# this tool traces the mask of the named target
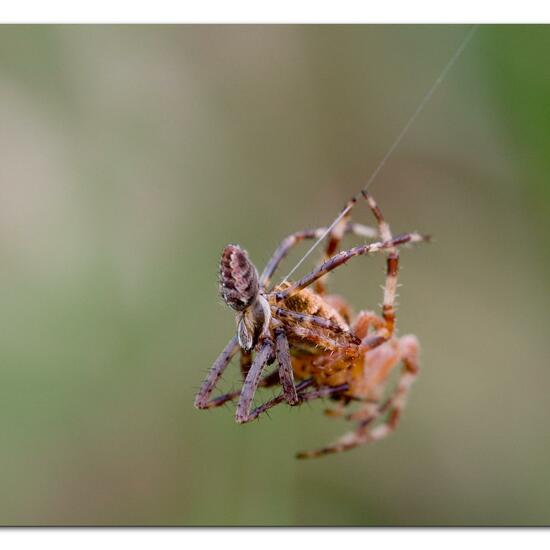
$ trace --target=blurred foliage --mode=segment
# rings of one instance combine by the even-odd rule
[[[501,110],[501,118],[503,125],[510,133],[510,138],[513,142],[516,162],[527,176],[525,180],[525,188],[529,193],[529,200],[534,212],[538,215],[538,228],[544,231],[549,226],[547,221],[550,214],[550,185],[548,175],[550,171],[550,79],[550,66],[542,59],[550,50],[550,34],[548,26],[529,25],[531,26],[504,26],[488,28],[483,34],[483,49],[487,59],[487,70],[493,86],[499,90],[497,107]],[[543,252],[549,262],[548,246]]]
[[[234,330],[234,318],[217,296],[216,272],[220,249],[229,241],[243,244],[260,267],[283,236],[295,229],[325,225],[366,180],[468,30],[460,26],[16,26],[0,28],[0,281],[3,289],[0,319],[0,488],[0,524],[354,525],[547,524],[550,518],[549,473],[550,447],[545,436],[548,414],[547,278],[549,105],[549,27],[482,27],[371,188],[396,233],[415,228],[435,235],[434,245],[403,251],[399,324],[400,333],[415,332],[423,345],[422,371],[397,434],[374,446],[311,462],[295,462],[293,452],[330,442],[348,427],[323,416],[321,402],[291,410],[282,406],[254,425],[236,426],[231,408],[201,413],[192,407],[193,396],[205,373]],[[330,283],[360,309],[377,307],[383,275],[383,260],[370,257],[336,273]],[[356,218],[369,224],[367,208],[356,208]],[[239,383],[228,373],[224,390]]]

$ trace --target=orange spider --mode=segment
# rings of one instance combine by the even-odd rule
[[[381,439],[395,429],[410,387],[418,371],[418,343],[416,337],[410,335],[399,338],[395,335],[395,303],[399,257],[398,246],[425,241],[430,238],[413,232],[393,237],[374,199],[367,192],[362,193],[377,221],[378,230],[350,222],[349,214],[356,201],[354,197],[345,207],[346,214],[330,232],[324,262],[297,282],[284,282],[269,290],[270,280],[276,268],[292,247],[303,240],[317,238],[324,234],[325,229],[297,232],[284,239],[259,277],[246,252],[236,245],[228,245],[223,251],[220,266],[220,292],[225,302],[237,312],[237,332],[212,366],[195,399],[195,406],[200,409],[217,407],[238,397],[235,421],[242,423],[251,421],[275,405],[285,402],[292,406],[315,399],[329,397],[337,403],[337,408],[326,412],[333,416],[343,416],[358,423],[356,428],[332,444],[314,451],[298,453],[299,458],[315,457],[352,448],[364,443]],[[326,294],[324,279],[328,273],[354,257],[382,251],[387,254],[387,268],[381,317],[362,310],[352,322],[349,307],[340,296]],[[244,382],[241,390],[209,399],[222,373],[238,350]],[[280,395],[252,410],[252,401],[257,388],[280,384],[283,390]],[[365,238],[378,240],[337,253],[342,237],[349,232]],[[382,401],[390,373],[401,362],[402,368],[394,390]],[[277,359],[279,369],[262,378],[263,369]],[[353,412],[345,414],[345,407],[354,402],[361,406]]]

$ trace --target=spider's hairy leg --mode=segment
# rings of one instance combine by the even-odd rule
[[[276,317],[283,319],[289,319],[297,322],[301,324],[310,324],[317,327],[327,329],[337,333],[341,333],[345,332],[343,328],[333,321],[324,317],[302,313],[287,309],[272,306],[272,310]]]
[[[365,353],[378,347],[388,341],[391,337],[389,332],[387,329],[386,320],[373,312],[367,311],[361,311],[358,315],[355,321],[353,330],[356,335],[361,341],[360,347],[362,352]],[[370,327],[374,328],[375,332],[369,335],[369,331]]]
[[[333,237],[331,231],[331,237],[327,245],[324,256],[318,265],[322,264],[325,261],[338,252],[340,243],[344,235],[350,233],[355,235],[364,239],[376,239],[379,235],[378,230],[374,228],[357,223],[346,221],[337,238]],[[326,295],[326,281],[327,275],[318,280],[317,280],[314,287],[316,292],[321,295]],[[340,223],[335,226],[333,231],[338,230]]]
[[[348,226],[348,222],[351,216],[351,211],[357,202],[357,197],[352,197],[346,204],[340,214],[338,223],[333,227],[329,234],[329,236],[325,250],[325,260],[331,257],[338,251],[340,243],[343,238]]]
[[[260,284],[264,289],[269,285],[271,277],[280,263],[292,248],[305,239],[321,239],[326,232],[326,228],[320,228],[312,230],[299,231],[290,235],[283,240],[267,264],[260,278]],[[358,200],[354,196],[346,205],[340,214],[342,218],[331,231],[329,240],[325,254],[327,258],[331,256],[337,248],[345,232],[350,230],[347,223],[349,218],[349,213]]]
[[[323,256],[319,264],[321,264],[335,254],[339,250],[340,244],[348,228],[348,223],[351,215],[351,211],[357,202],[357,197],[352,197],[346,204],[338,217],[339,220],[329,233],[327,242]],[[326,275],[315,282],[315,290],[318,294],[322,295],[326,294]]]
[[[219,407],[224,405],[228,402],[233,400],[240,396],[241,390],[239,390],[220,395],[208,401],[205,408],[209,409]],[[279,374],[278,371],[274,371],[262,378],[259,384],[259,387],[266,388],[280,384]]]
[[[249,420],[253,420],[259,417],[263,413],[277,405],[285,402],[285,397],[284,393],[280,393],[280,394],[259,406],[253,410],[250,414]],[[313,379],[308,379],[303,381],[302,381],[296,385],[296,390],[299,396],[304,389],[310,387],[314,383]]]
[[[346,451],[381,438],[381,437],[376,438],[368,432],[368,427],[377,417],[377,416],[364,419],[355,430],[347,433],[335,442],[329,445],[310,451],[301,451],[296,454],[297,459],[318,458],[327,455]]]
[[[289,405],[296,405],[298,402],[298,397],[294,382],[293,371],[290,356],[289,343],[284,331],[281,327],[274,330],[276,345],[276,354],[279,365],[279,375],[285,399]]]
[[[319,239],[325,232],[327,228],[322,227],[317,229],[298,231],[287,236],[279,245],[266,265],[260,277],[260,287],[267,288],[276,269],[292,248],[307,239]],[[336,250],[341,239],[344,234],[352,233],[364,238],[368,238],[372,239],[377,237],[377,230],[367,226],[347,221],[342,228],[337,230],[343,233],[336,241],[330,241],[327,246]],[[325,256],[329,257],[328,252]]]
[[[241,391],[239,400],[236,411],[235,420],[239,423],[244,423],[250,421],[250,410],[253,397],[259,384],[262,371],[271,358],[273,353],[273,342],[268,338],[264,338],[261,343],[259,351],[257,352],[246,378]]]
[[[383,439],[396,429],[410,389],[418,373],[418,354],[419,346],[416,337],[408,334],[399,340],[400,353],[403,367],[393,393],[376,412],[366,415],[359,424],[356,430],[349,432],[332,444],[313,451],[299,452],[296,458],[315,458],[352,449],[360,445],[377,441]],[[370,425],[387,412],[388,416],[384,422],[371,429]],[[370,408],[373,404],[365,403],[365,409]]]
[[[303,391],[315,383],[312,379],[308,379],[299,383],[296,387],[298,394],[298,399],[300,404],[304,402],[327,397],[348,390],[348,384],[342,384],[338,386],[322,386],[311,391],[307,392]],[[255,419],[263,413],[286,400],[283,392],[274,398],[254,409],[250,415],[250,420]]]
[[[353,324],[353,331],[356,336],[361,339],[365,338],[368,334],[371,326],[377,330],[384,328],[385,324],[384,319],[380,317],[371,311],[366,311],[364,310],[359,312]]]
[[[213,364],[207,376],[197,394],[194,403],[196,408],[201,409],[208,408],[208,399],[223,372],[239,349],[238,339],[235,335],[229,342]]]
[[[387,421],[372,430],[370,436],[375,440],[381,439],[393,431],[397,427],[402,411],[406,405],[406,401],[412,385],[418,375],[419,369],[419,363],[418,359],[419,351],[419,344],[417,338],[412,335],[405,335],[399,339],[400,354],[403,365],[394,391],[382,407],[383,411],[388,410],[389,414]]]
[[[353,257],[359,256],[391,249],[404,244],[429,241],[429,237],[415,232],[402,234],[395,237],[388,241],[370,243],[352,248],[341,252],[329,259],[316,269],[281,291],[275,293],[276,300],[281,301],[309,286],[322,276],[346,263]]]
[[[342,452],[353,448],[368,442],[367,433],[363,428],[358,428],[355,432],[350,432],[332,444],[312,451],[303,451],[296,453],[296,458],[300,459],[315,458],[321,457],[330,454]]]
[[[318,229],[298,231],[287,236],[281,243],[275,251],[265,267],[260,277],[260,286],[265,289],[269,286],[271,278],[280,263],[287,255],[292,248],[304,240],[318,238],[322,235],[325,229],[323,228],[318,228]]]
[[[396,314],[395,307],[395,302],[397,286],[397,277],[399,265],[399,252],[397,247],[392,247],[387,250],[386,282],[385,282],[382,312],[386,325],[386,329],[389,337],[393,334],[395,327],[395,318]],[[380,236],[383,241],[389,241],[393,238],[389,225],[385,220],[381,211],[375,200],[370,194],[363,190],[362,194],[369,206],[377,222]]]
[[[355,196],[349,200],[341,211],[338,217],[338,221],[335,226],[331,229],[324,253],[324,259],[321,261],[325,261],[338,252],[343,237],[348,233],[353,233],[364,238],[368,238],[373,239],[377,237],[378,233],[376,229],[360,224],[350,222],[351,212],[357,203],[357,197]]]
[[[307,327],[298,325],[287,327],[287,334],[295,336],[301,340],[305,341],[326,351],[342,352],[346,356],[355,356],[358,354],[360,342],[352,333],[342,331],[327,335],[321,334]]]

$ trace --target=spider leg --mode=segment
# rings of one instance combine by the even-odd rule
[[[315,458],[352,449],[360,445],[377,441],[386,437],[396,429],[410,389],[418,373],[418,342],[415,336],[410,335],[401,338],[400,343],[403,367],[395,389],[392,394],[378,410],[364,418],[355,430],[346,434],[332,444],[313,451],[299,452],[296,458]],[[384,422],[371,429],[370,425],[388,411],[388,417]],[[368,403],[364,407],[372,407],[372,404]]]
[[[351,211],[357,202],[357,197],[352,197],[341,212],[346,212],[331,231],[325,249],[324,256],[319,265],[333,256],[339,251],[340,244],[345,234],[352,233],[364,238],[374,239],[378,237],[378,232],[376,229],[360,224],[350,222]],[[315,281],[315,291],[319,294],[326,295],[326,283],[327,275]]]
[[[409,243],[416,243],[430,240],[429,237],[414,232],[399,235],[387,241],[377,242],[362,245],[340,252],[325,262],[320,266],[299,280],[283,290],[275,293],[276,300],[281,301],[309,286],[321,277],[346,263],[352,258],[358,256],[395,248],[397,246]]]
[[[329,238],[325,250],[325,259],[329,258],[335,254],[339,247],[340,243],[343,238],[348,226],[348,221],[351,215],[351,211],[357,202],[357,197],[352,197],[346,204],[342,210],[340,215],[344,214],[338,222],[332,229],[329,234]]]
[[[340,215],[342,216],[336,225],[332,229],[329,234],[329,238],[325,249],[325,253],[324,261],[333,256],[339,249],[340,244],[345,234],[349,233],[353,233],[361,237],[374,239],[379,235],[376,229],[360,224],[350,222],[351,211],[357,203],[357,197],[352,197],[346,204],[342,210]]]
[[[366,432],[359,428],[355,432],[350,432],[332,444],[312,451],[301,451],[296,454],[296,458],[301,459],[316,458],[330,454],[346,451],[356,447],[367,442]]]
[[[385,327],[385,323],[383,319],[373,312],[363,310],[358,313],[356,318],[353,324],[353,331],[355,335],[359,338],[363,339],[368,335],[371,325],[374,329],[379,330]]]
[[[402,412],[406,404],[406,401],[412,385],[418,375],[419,369],[418,355],[419,351],[419,344],[417,338],[412,335],[405,335],[399,341],[401,358],[403,365],[395,388],[392,394],[380,408],[380,414],[389,411],[387,420],[383,423],[372,429],[369,435],[371,441],[375,441],[383,438],[396,429]]]
[[[236,411],[235,420],[239,423],[244,423],[250,421],[250,410],[253,397],[259,385],[261,373],[273,354],[273,342],[266,337],[261,344],[260,348],[255,357],[245,380],[241,391],[239,400]]]
[[[298,402],[298,397],[294,382],[293,370],[290,358],[290,353],[288,340],[282,327],[275,330],[276,350],[276,354],[279,365],[279,375],[285,399],[289,405],[296,405]]]
[[[265,289],[269,286],[271,278],[282,260],[286,257],[289,251],[305,239],[313,239],[321,237],[326,230],[324,227],[311,230],[298,231],[286,237],[275,251],[263,271],[260,278],[260,286]],[[377,230],[360,224],[352,223],[347,221],[342,230],[343,234],[352,233],[364,238],[376,238],[377,234]],[[330,240],[328,247],[332,247],[336,249],[342,237],[340,237],[336,243],[331,244]]]
[[[395,302],[397,286],[397,278],[399,263],[399,252],[397,247],[392,247],[387,249],[387,259],[386,278],[382,309],[382,314],[385,321],[388,338],[393,334],[395,326]],[[361,191],[368,204],[377,222],[380,236],[383,241],[391,241],[392,235],[389,225],[385,220],[379,207],[372,196],[365,191]]]
[[[367,311],[361,311],[358,315],[354,324],[353,331],[357,337],[361,339],[361,350],[365,352],[375,348],[390,339],[391,335],[387,327],[386,320],[373,312]],[[369,328],[372,326],[375,330],[375,332],[369,336]]]
[[[340,392],[347,391],[350,386],[346,383],[335,386],[322,386],[314,390],[305,393],[300,395],[300,402],[302,402],[328,397],[335,394]]]
[[[358,353],[359,349],[358,340],[354,334],[346,332],[337,332],[333,335],[329,334],[324,334],[314,331],[309,328],[298,325],[287,326],[288,333],[293,335],[302,340],[321,348],[325,351],[336,351],[341,352],[345,355],[355,357]],[[346,337],[344,341],[342,337]]]
[[[350,217],[352,208],[354,207],[357,202],[357,197],[352,197],[341,212],[341,218],[335,226],[331,229],[323,257],[320,263],[322,263],[334,255],[339,249],[340,244],[348,227],[348,221]],[[326,294],[326,284],[327,275],[318,279],[315,283],[315,290],[318,294],[322,295]]]
[[[354,431],[349,432],[340,438],[335,442],[329,445],[310,451],[301,451],[296,454],[296,459],[318,458],[330,454],[338,453],[352,449],[358,446],[382,438],[375,435],[377,434],[368,432],[368,426],[382,413],[380,412],[363,420]]]
[[[224,394],[210,400],[209,400],[203,408],[208,409],[219,407],[225,405],[226,403],[235,399],[241,394],[241,389],[235,391]],[[262,388],[267,388],[279,384],[280,380],[278,371],[275,371],[262,378],[258,386]]]
[[[238,341],[234,344],[235,337],[229,343],[217,359],[200,389],[195,400],[195,406],[200,409],[209,409],[221,406],[239,396],[242,390],[230,392],[216,397],[212,399],[208,399],[221,375],[239,349]],[[243,379],[245,380],[252,363],[252,352],[246,352],[241,349],[240,358],[240,366]],[[261,379],[259,385],[261,387],[268,387],[279,383],[279,375],[276,371]]]
[[[313,378],[300,382],[296,387],[298,394],[298,403],[300,404],[304,402],[326,397],[348,389],[348,384],[342,384],[338,386],[323,386],[309,392],[302,392],[314,383]],[[283,402],[285,399],[284,393],[279,394],[279,395],[254,409],[250,415],[250,420],[254,420],[263,413],[275,406]]]
[[[250,414],[250,420],[254,420],[261,414],[281,403],[285,402],[285,397],[284,393],[280,393],[280,394],[259,406],[253,410]],[[296,385],[296,390],[299,396],[301,391],[312,385],[314,383],[313,379],[309,379],[303,381]]]
[[[260,286],[265,289],[269,284],[272,276],[279,264],[287,255],[291,249],[305,239],[311,239],[320,237],[326,229],[323,228],[317,228],[319,229],[298,231],[286,237],[275,251],[263,271],[260,277]]]
[[[213,364],[206,378],[203,382],[196,396],[194,404],[196,408],[201,409],[208,408],[208,399],[223,372],[230,362],[233,357],[239,349],[238,339],[235,335],[229,342]]]
[[[337,334],[348,333],[342,327],[332,320],[322,317],[316,316],[276,307],[277,306],[272,306],[273,311],[278,318],[289,319],[296,321],[301,324],[305,322],[317,327],[329,330]]]

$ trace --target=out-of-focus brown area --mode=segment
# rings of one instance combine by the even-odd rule
[[[328,443],[349,428],[344,422],[324,417],[321,402],[295,409],[280,407],[253,425],[235,425],[232,407],[199,413],[192,399],[210,365],[232,334],[235,318],[217,295],[216,267],[224,244],[240,242],[260,268],[282,237],[295,230],[327,224],[366,181],[467,31],[465,26],[167,26],[161,27],[5,26],[0,28],[0,406],[0,524],[365,525],[549,524],[550,519],[549,468],[548,256],[550,111],[549,27],[482,27],[370,189],[396,232],[419,230],[434,235],[434,244],[403,251],[398,330],[418,335],[422,345],[422,370],[398,432],[379,444],[315,461],[295,461],[294,452]],[[355,260],[331,277],[331,285],[359,308],[374,309],[381,300],[384,259],[374,257]],[[371,224],[369,209],[360,204],[356,219]],[[300,256],[298,250],[280,270],[283,277]],[[237,384],[229,373],[221,389]]]

